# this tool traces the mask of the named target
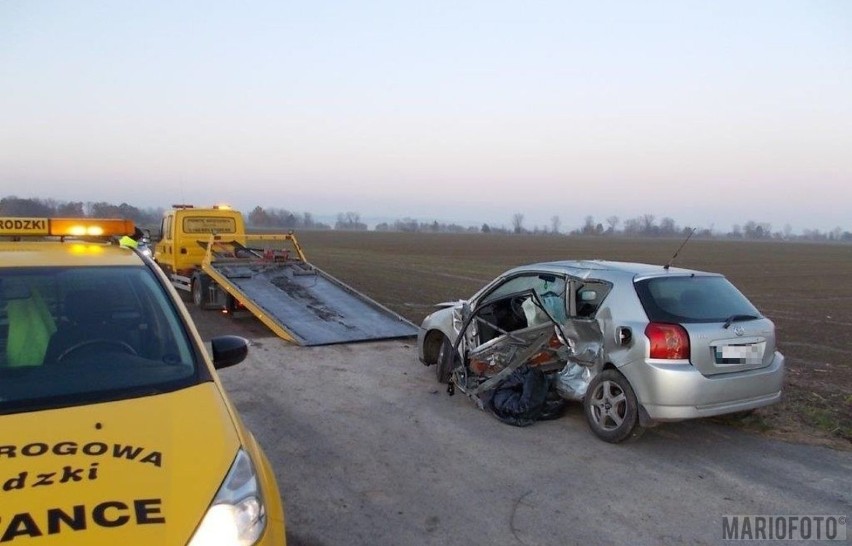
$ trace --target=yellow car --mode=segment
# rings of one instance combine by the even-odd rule
[[[118,220],[0,218],[0,544],[43,546],[54,545],[284,545],[285,539],[283,507],[270,463],[226,396],[214,369],[241,363],[247,353],[247,340],[232,335],[212,339],[212,360],[179,297],[156,265],[136,250],[103,241],[134,233],[133,222]]]

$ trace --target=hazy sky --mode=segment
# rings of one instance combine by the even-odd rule
[[[674,218],[680,224],[725,229],[750,219],[781,229],[852,227],[852,1],[543,1],[229,2],[0,0],[0,194],[63,200],[125,202],[142,207],[227,202],[246,210],[256,205],[325,214],[354,210],[364,215],[510,225],[513,212],[525,213],[527,227],[546,224],[557,214],[566,228],[581,226],[584,216],[629,218],[645,213]]]

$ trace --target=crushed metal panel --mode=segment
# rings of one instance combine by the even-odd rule
[[[554,336],[552,325],[546,325],[515,332],[498,337],[471,351],[468,356],[468,366],[475,375],[483,377],[491,377],[507,369],[516,369],[521,365],[528,362],[532,365],[534,360],[540,365],[554,361],[555,352],[548,350],[550,343]]]
[[[596,319],[568,319],[557,322],[534,291],[522,291],[481,305],[469,315],[462,326],[464,330],[455,342],[454,350],[463,339],[469,343],[478,339],[481,331],[477,328],[477,324],[501,334],[470,350],[467,355],[467,363],[453,376],[453,382],[483,409],[483,394],[496,387],[516,370],[525,365],[545,371],[555,372],[555,388],[559,395],[565,399],[582,400],[592,378],[602,369],[606,359],[601,327]],[[518,311],[523,313],[527,327],[514,330],[505,322],[505,329],[481,317],[479,313],[485,308],[488,317],[490,308],[520,298],[523,302]]]
[[[602,369],[605,362],[605,354],[603,344],[603,336],[599,323],[595,320],[568,320],[562,327],[562,332],[571,345],[571,352],[563,369],[558,373],[556,387],[561,397],[573,400],[581,400],[584,396],[591,380]]]

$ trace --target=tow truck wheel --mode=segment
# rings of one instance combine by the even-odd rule
[[[206,300],[209,292],[210,280],[203,276],[197,276],[192,281],[191,291],[193,303],[201,309],[207,309],[207,304]]]

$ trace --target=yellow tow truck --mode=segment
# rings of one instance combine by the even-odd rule
[[[294,234],[256,234],[247,232],[242,214],[236,210],[222,206],[199,208],[189,205],[175,205],[164,214],[154,254],[154,258],[178,290],[187,295],[198,307],[231,313],[244,308],[253,314],[281,338],[302,345],[316,345],[417,336],[417,327],[399,315],[311,264]]]

